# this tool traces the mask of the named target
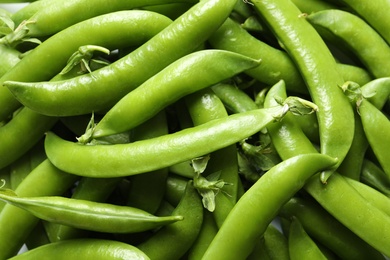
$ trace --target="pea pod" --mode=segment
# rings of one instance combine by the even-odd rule
[[[20,52],[15,49],[9,47],[4,45],[0,45],[0,58],[1,62],[0,67],[0,77],[1,77],[7,72],[20,61],[19,55],[21,54]]]
[[[111,107],[126,94],[140,85],[149,78],[163,69],[169,64],[193,51],[200,45],[216,30],[232,11],[236,0],[213,0],[209,1],[202,1],[196,4],[149,41],[119,60],[106,67],[88,74],[69,80],[57,82],[48,82],[34,83],[34,88],[28,83],[16,83],[13,93],[20,98],[26,98],[25,106],[34,107],[38,112],[41,105],[48,107],[52,105],[58,113],[68,111],[73,114],[88,114],[94,111],[101,111]],[[27,97],[35,96],[41,100],[37,102]],[[45,95],[48,99],[41,103],[42,99]],[[55,89],[55,94],[51,91]],[[24,86],[21,88],[16,86]]]
[[[319,124],[320,140],[320,146],[321,152],[339,159],[339,165],[343,161],[351,145],[353,137],[354,124],[353,109],[339,87],[344,83],[344,79],[337,69],[336,63],[330,51],[318,33],[301,14],[300,10],[290,0],[266,0],[252,0],[254,7],[259,14],[266,22],[272,30],[298,68],[307,86],[313,101],[319,108],[317,115]],[[331,171],[321,174],[321,179],[324,183],[331,173]],[[335,169],[340,166],[336,164]]]
[[[189,54],[171,64],[125,96],[112,107],[103,117],[92,130],[92,138],[97,138],[126,131],[142,123],[156,114],[164,108],[181,98],[189,94],[212,85],[218,83],[252,67],[258,66],[258,61],[236,53],[220,50],[204,50]],[[197,75],[198,80],[193,80],[193,75]],[[48,108],[45,112],[46,113],[53,109]]]
[[[90,177],[117,177],[138,174],[166,167],[201,156],[236,143],[256,133],[261,129],[274,120],[276,116],[286,113],[281,106],[268,109],[261,109],[233,115],[220,119],[216,119],[198,126],[187,128],[177,132],[158,137],[127,144],[103,145],[84,145],[62,139],[52,132],[46,133],[45,146],[45,150],[50,161],[57,167],[73,174]],[[156,156],[160,156],[164,155],[164,160],[155,160]]]
[[[304,229],[302,225],[297,218],[293,218],[290,225],[289,232],[289,239],[288,237],[289,245],[289,251],[291,260],[301,259],[304,257],[308,259],[327,259],[323,254],[316,244]]]
[[[389,133],[390,129],[390,122],[388,118],[378,109],[367,100],[363,99],[358,109],[359,113],[361,117],[363,128],[370,146],[383,169],[387,176],[390,176],[390,158],[388,152],[387,153],[388,146],[387,146],[390,142],[390,137]]]
[[[254,247],[257,240],[261,237],[268,226],[278,213],[283,204],[301,188],[305,185],[306,180],[317,172],[333,166],[338,161],[326,155],[310,154],[296,156],[288,160],[283,161],[272,168],[259,179],[252,187],[247,190],[235,205],[228,216],[204,255],[203,259],[244,259],[250,254]],[[277,192],[273,191],[276,184],[282,188]],[[268,196],[271,192],[274,196]],[[242,234],[240,237],[234,234]]]
[[[82,258],[87,259],[105,259],[109,260],[122,259],[147,260],[151,259],[136,247],[122,242],[102,239],[73,239],[75,240],[70,240],[53,243],[48,244],[13,257],[8,259],[17,260],[38,259],[42,259],[54,257],[59,260],[63,259],[74,260]]]
[[[374,188],[378,190],[387,196],[390,197],[390,179],[383,171],[380,167],[373,162],[367,159],[366,158],[363,162],[361,176],[361,182]]]
[[[115,12],[92,18],[70,27],[69,27],[47,39],[29,53],[9,71],[0,78],[0,86],[7,80],[34,81],[50,80],[64,68],[70,56],[77,51],[80,46],[89,45],[103,46],[108,49],[111,50],[127,46],[139,46],[145,42],[172,22],[169,18],[159,14],[146,11],[136,10]],[[5,88],[0,88],[0,102],[2,109],[0,109],[0,122],[6,118],[21,105],[15,98],[9,90]]]

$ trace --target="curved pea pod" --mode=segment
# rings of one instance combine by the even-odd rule
[[[105,145],[85,145],[65,140],[61,138],[51,131],[46,134],[45,145],[45,150],[50,161],[58,168],[77,175],[91,177],[116,177],[132,175],[159,169],[205,155],[238,142],[256,133],[268,124],[274,121],[276,116],[284,113],[283,107],[274,107],[267,109],[260,109],[238,114],[228,116],[220,119],[216,119],[194,127],[187,128],[177,132],[157,137],[125,144]],[[159,160],[155,160],[158,156]]]
[[[176,60],[196,50],[221,24],[229,16],[237,0],[212,0],[210,1],[201,1],[196,4],[144,44],[127,55],[117,60],[108,66],[90,73],[77,77],[72,80],[66,80],[55,83],[43,81],[26,88],[30,84],[25,82],[22,88],[15,87],[13,94],[26,106],[33,107],[37,111],[50,111],[50,106],[59,114],[71,114],[75,115],[88,114],[92,112],[105,111],[111,107],[125,95],[139,86],[148,79]],[[31,82],[31,80],[17,78],[17,80]],[[37,100],[28,99],[34,95]],[[16,80],[8,77],[7,80]]]
[[[302,225],[297,218],[293,217],[290,225],[289,232],[288,243],[289,241],[289,251],[291,260],[306,259],[323,259],[323,260],[327,259],[316,244],[304,229]]]
[[[98,239],[72,239],[74,240],[69,240],[52,243],[42,246],[13,257],[8,259],[16,260],[39,259],[47,259],[54,258],[60,260],[92,259],[112,260],[121,259],[144,260],[149,260],[150,258],[144,253],[136,247],[122,242],[110,240]]]
[[[367,159],[366,158],[363,162],[361,176],[360,181],[365,184],[378,190],[387,196],[390,197],[390,179],[383,171],[380,167],[371,161]]]
[[[390,122],[386,115],[384,114],[367,100],[362,100],[362,101],[358,109],[361,118],[364,131],[371,148],[384,171],[390,177],[390,155],[388,151],[390,142]]]
[[[326,155],[321,154],[304,154],[293,157],[278,164],[265,173],[252,187],[245,192],[232,209],[205,253],[203,259],[245,259],[251,253],[255,246],[256,241],[262,236],[268,226],[278,213],[283,205],[299,190],[303,187],[306,181],[313,175],[319,171],[330,168],[336,164],[337,160]],[[279,187],[278,192],[275,191],[275,187]]]
[[[28,197],[18,197],[12,190],[4,189],[0,191],[0,199],[25,210],[37,217],[44,220],[83,229],[100,232],[123,233],[128,233],[139,232],[148,230],[178,221],[182,220],[183,216],[174,216],[158,217],[139,209],[131,207],[88,201],[56,196]]]
[[[325,10],[314,13],[307,16],[307,20],[315,27],[321,36],[339,46],[343,46],[352,52],[376,78],[382,77],[386,77],[390,75],[390,50],[387,43],[367,22],[357,15],[353,14],[349,12],[336,9],[332,9],[330,10]],[[366,47],[370,45],[370,49]]]
[[[97,138],[126,131],[131,129],[147,120],[169,105],[176,101],[180,98],[234,76],[241,72],[259,65],[260,61],[232,52],[220,50],[202,50],[187,55],[171,64],[131,92],[126,95],[113,106],[97,124],[92,131],[92,138]],[[44,112],[50,113],[48,110]]]

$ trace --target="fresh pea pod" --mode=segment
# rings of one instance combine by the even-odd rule
[[[339,159],[339,164],[335,166],[335,170],[341,164],[351,145],[353,137],[354,125],[353,109],[348,100],[343,94],[339,86],[344,83],[344,79],[337,69],[336,63],[332,54],[318,33],[302,15],[299,9],[290,0],[252,0],[255,9],[271,28],[273,32],[297,66],[307,86],[313,101],[319,108],[317,114],[319,125],[321,153],[327,154],[331,156]],[[331,175],[331,171],[321,174],[321,181],[326,183],[326,179]]]
[[[181,98],[189,94],[205,88],[236,75],[241,72],[259,65],[259,61],[247,57],[236,53],[220,50],[202,50],[187,55],[171,64],[131,92],[126,95],[111,108],[103,117],[92,130],[92,138],[97,138],[127,131],[142,123],[156,114],[164,108]],[[46,114],[53,110],[49,107],[45,111]],[[193,75],[197,75],[197,80],[193,80]],[[67,109],[62,113],[68,113]]]
[[[377,78],[390,76],[390,50],[386,41],[364,20],[358,16],[346,11],[334,9],[317,12],[309,15],[305,18],[313,25],[323,38],[340,46],[343,46],[354,53],[364,65],[367,70],[372,73],[373,76]],[[366,47],[370,45],[370,49]]]
[[[44,220],[88,230],[101,232],[122,233],[131,233],[144,231],[182,220],[183,216],[175,216],[157,217],[145,211],[136,208],[125,206],[121,206],[84,200],[56,196],[26,197],[19,197],[11,190],[5,189],[0,191],[0,199],[25,210],[37,217]]]
[[[150,40],[124,57],[101,69],[73,79],[57,82],[38,82],[29,87],[30,83],[17,83],[13,92],[20,100],[24,97],[29,104],[24,104],[38,111],[41,105],[47,108],[42,110],[47,112],[50,105],[54,106],[56,113],[68,111],[73,114],[87,114],[108,109],[124,96],[171,63],[193,51],[207,39],[223,22],[233,9],[236,0],[213,0],[209,1],[202,1],[196,4]],[[38,103],[27,97],[36,96]],[[43,97],[49,98],[41,103]],[[21,88],[16,86],[24,86]]]
[[[302,225],[297,218],[293,217],[290,225],[288,243],[289,241],[289,251],[291,260],[306,259],[323,259],[323,260],[327,259],[321,251],[317,245],[307,233],[304,229]]]
[[[72,240],[69,240],[52,243],[34,249],[24,253],[23,253],[8,259],[17,260],[40,259],[47,259],[54,258],[60,260],[74,260],[82,258],[83,259],[110,260],[128,259],[137,260],[149,260],[150,258],[144,253],[136,247],[122,242],[102,239],[76,239]]]
[[[331,3],[325,2],[327,1],[317,0],[292,0],[292,2],[302,11],[300,12],[310,14],[312,13],[324,10],[332,9],[336,9],[339,8],[335,5]]]
[[[1,77],[7,72],[20,61],[20,55],[21,53],[15,49],[4,45],[0,45],[0,61],[1,59],[0,68],[0,77]]]
[[[170,166],[178,163],[209,154],[209,153],[228,146],[240,141],[256,133],[268,124],[273,122],[278,115],[280,116],[285,114],[285,108],[281,107],[275,107],[273,108],[255,110],[233,115],[223,118],[210,121],[198,126],[187,128],[177,132],[158,137],[127,144],[103,145],[84,145],[62,139],[53,132],[47,132],[45,140],[45,150],[50,161],[58,168],[77,175],[93,177],[117,177],[138,174]],[[160,157],[160,160],[155,160],[156,156]],[[164,155],[162,159],[160,155]]]
[[[378,190],[387,196],[390,197],[390,179],[383,171],[380,167],[373,162],[367,159],[366,158],[363,162],[361,175],[360,178],[361,182],[366,184]]]
[[[268,226],[278,213],[283,204],[299,190],[303,187],[307,179],[317,172],[333,166],[338,161],[326,155],[312,154],[299,155],[288,160],[283,161],[272,168],[266,173],[248,190],[243,195],[235,205],[231,211],[206,252],[203,259],[246,259],[253,249],[257,240],[261,237]],[[276,185],[281,188],[276,193],[274,189]]]
[[[358,109],[359,113],[361,117],[363,128],[370,146],[383,169],[386,174],[390,177],[390,157],[388,151],[388,145],[390,142],[390,122],[386,115],[384,114],[367,100],[363,99]]]

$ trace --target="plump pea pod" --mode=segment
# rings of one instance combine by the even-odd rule
[[[71,0],[66,2],[60,1],[46,1],[46,5],[42,8],[38,10],[30,17],[24,17],[27,19],[26,26],[27,31],[25,36],[32,37],[53,35],[73,25],[83,21],[97,16],[119,11],[126,10],[135,9],[146,6],[163,4],[180,2],[195,3],[198,1],[190,0],[147,0],[125,1],[117,0],[111,1],[109,5],[106,1],[98,0],[87,1],[75,0]],[[79,10],[85,10],[85,12],[79,12]],[[60,17],[66,17],[66,19],[60,19]]]
[[[380,192],[365,184],[355,180],[349,178],[345,178],[351,186],[358,190],[358,191],[365,199],[369,201],[376,207],[381,210],[385,213],[390,216],[390,198]]]
[[[345,81],[350,81],[355,82],[360,85],[362,86],[367,83],[373,80],[374,79],[372,75],[365,69],[361,67],[356,66],[349,64],[338,63],[337,67],[341,74],[342,74]]]
[[[36,47],[0,79],[0,86],[7,80],[28,81],[36,81],[49,80],[61,71],[65,66],[70,56],[77,51],[80,46],[89,45],[103,46],[108,49],[111,50],[123,47],[138,46],[151,38],[172,22],[169,18],[159,14],[151,12],[138,10],[130,10],[128,11],[121,11],[92,18],[65,29],[49,38]],[[0,121],[9,116],[16,108],[20,107],[20,103],[15,99],[11,92],[6,88],[0,88],[0,103],[2,107],[0,111]]]
[[[323,260],[327,259],[312,239],[307,233],[298,219],[293,217],[290,225],[289,232],[288,243],[289,241],[289,251],[291,260],[296,260],[305,258],[310,259],[323,259]]]
[[[199,2],[150,40],[129,54],[106,67],[88,74],[69,80],[57,82],[41,82],[29,87],[29,83],[11,84],[15,86],[13,93],[19,98],[35,96],[38,102],[28,99],[29,106],[37,110],[42,105],[46,107],[45,112],[50,105],[55,105],[55,111],[70,114],[85,114],[106,109],[112,106],[125,95],[171,63],[193,51],[207,39],[223,22],[233,9],[236,0],[212,0]],[[20,88],[16,85],[25,86]],[[26,103],[27,99],[21,102]]]
[[[343,225],[316,202],[310,198],[293,197],[284,205],[280,213],[281,217],[289,219],[295,217],[299,220],[307,233],[314,239],[331,250],[333,252],[342,259],[365,259],[369,258],[376,259],[383,259],[383,256],[379,253],[371,248],[368,244]]]
[[[57,196],[23,197],[19,197],[10,189],[0,190],[0,199],[25,210],[37,217],[44,220],[83,229],[100,232],[115,233],[131,233],[144,231],[148,230],[182,220],[184,218],[180,215],[161,217],[155,216],[145,211],[136,208],[125,206],[120,206],[107,203],[103,203]]]
[[[288,238],[272,223],[268,225],[268,226],[264,233],[264,246],[266,251],[270,258],[271,259],[275,259],[286,260],[290,259],[288,245]]]
[[[83,178],[79,180],[72,194],[72,199],[79,199],[98,202],[104,202],[109,196],[120,181],[120,178],[101,179],[91,178]],[[48,236],[51,242],[55,242],[68,239],[80,238],[88,234],[88,230],[84,230],[80,229],[67,225],[62,225],[57,223],[51,222],[45,222],[45,227]]]
[[[336,9],[326,10],[314,13],[307,16],[307,20],[313,25],[324,39],[346,47],[354,53],[364,65],[367,70],[376,78],[385,77],[390,76],[390,50],[387,43],[372,27],[368,25],[366,21],[356,15],[349,12]],[[366,47],[370,45],[370,49]],[[361,33],[356,33],[358,31]]]
[[[390,23],[389,17],[386,14],[386,10],[390,9],[390,3],[386,0],[380,0],[373,2],[360,1],[348,0],[339,0],[335,1],[342,4],[346,4],[358,14],[362,17],[377,31],[378,31],[387,42],[390,43],[390,32],[388,26]]]
[[[0,128],[0,138],[2,141],[0,148],[0,168],[5,167],[19,158],[34,146],[43,137],[43,133],[51,129],[58,120],[58,118],[41,115],[26,107],[22,107],[12,119],[5,125]]]
[[[32,169],[30,163],[30,154],[27,152],[10,165],[11,179],[11,189],[16,189],[16,188],[31,171]]]
[[[59,260],[74,260],[82,258],[83,259],[93,259],[100,260],[107,259],[105,260],[123,259],[146,260],[150,259],[148,256],[136,247],[119,241],[99,239],[75,239],[73,240],[62,241],[48,244],[10,258],[10,259],[15,260],[42,259],[55,258]]]
[[[254,249],[251,253],[247,258],[247,260],[256,260],[258,259],[271,260],[271,257],[269,256],[267,251],[265,247],[265,241],[263,237],[257,241],[257,243]]]
[[[366,184],[378,190],[387,196],[390,197],[390,178],[385,174],[381,168],[371,161],[367,159],[366,158],[363,162],[361,175],[360,178],[361,182]]]
[[[97,124],[92,131],[92,138],[96,138],[122,132],[129,130],[145,121],[153,116],[164,108],[173,103],[182,97],[220,82],[221,81],[232,77],[241,72],[259,65],[259,61],[247,57],[236,53],[220,50],[202,50],[187,55],[171,64],[125,96],[113,106]],[[198,77],[194,81],[194,75]],[[50,113],[48,109],[45,113]]]
[[[168,17],[173,20],[177,19],[180,16],[187,11],[192,7],[192,5],[196,3],[196,1],[193,1],[193,3],[187,2],[183,2],[171,3],[156,5],[146,6],[142,8],[143,10],[147,10],[159,13],[164,15]]]
[[[335,170],[343,160],[347,153],[352,143],[354,127],[353,109],[339,87],[344,83],[344,79],[337,69],[336,63],[330,51],[318,33],[302,15],[298,8],[289,0],[266,1],[262,0],[252,0],[254,7],[271,28],[275,35],[282,44],[298,68],[307,86],[313,101],[319,108],[317,115],[319,124],[321,153],[327,154],[332,157],[339,158],[339,164],[335,166]],[[321,179],[324,183],[331,173],[331,171],[321,174]]]
[[[187,128],[171,134],[127,144],[103,145],[84,145],[62,139],[53,132],[47,132],[45,142],[45,149],[48,157],[55,166],[66,171],[77,175],[91,177],[117,177],[138,174],[170,166],[180,162],[187,161],[202,156],[240,141],[256,133],[268,124],[275,120],[275,116],[279,115],[284,113],[282,107],[276,107],[267,109],[260,109],[243,113],[232,115],[225,118],[216,119],[198,126]],[[155,160],[156,156],[162,158],[159,160]],[[159,156],[164,155],[163,158]]]
[[[390,122],[386,115],[384,114],[367,100],[363,100],[358,108],[359,114],[361,117],[363,128],[370,146],[374,153],[381,166],[386,174],[390,177],[390,157],[388,151],[388,145],[390,142]]]
[[[17,27],[23,21],[28,19],[33,16],[36,12],[46,7],[50,4],[58,2],[62,1],[61,0],[55,1],[57,0],[42,0],[38,1],[35,1],[28,4],[15,11],[15,12],[11,14],[11,18]]]
[[[1,59],[0,68],[0,77],[1,77],[6,73],[20,61],[19,54],[20,56],[20,52],[15,49],[4,45],[0,45],[0,61]]]
[[[336,9],[339,8],[335,5],[326,1],[318,0],[292,0],[292,1],[300,10],[303,13],[311,14],[312,13],[324,10],[332,9]]]
[[[337,163],[337,160],[326,155],[312,154],[307,154],[303,155],[299,155],[288,160],[283,161],[272,168],[266,173],[249,189],[244,194],[235,205],[228,216],[202,259],[244,259],[250,254],[254,247],[257,240],[261,237],[268,226],[278,213],[285,202],[299,190],[303,187],[308,178],[317,172],[333,166]],[[275,185],[282,188],[275,193]],[[235,234],[242,234],[240,237]],[[273,196],[269,196],[272,192]]]
[[[180,215],[184,217],[184,220],[166,226],[159,230],[146,241],[136,246],[144,252],[152,259],[160,260],[171,259],[180,259],[189,250],[199,234],[203,220],[203,208],[200,196],[198,194],[191,181],[187,185],[184,195],[175,209],[172,214],[176,215]]]
[[[0,213],[0,242],[0,259],[7,259],[12,256],[17,254],[18,251],[22,246],[29,234],[40,220],[24,210],[11,205],[7,204]],[[75,183],[79,178],[76,176],[68,174],[56,168],[47,160],[45,160],[30,173],[19,185],[15,191],[21,196],[42,196],[61,195]]]

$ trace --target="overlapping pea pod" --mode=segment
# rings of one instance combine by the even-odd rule
[[[233,208],[202,258],[205,259],[246,259],[252,251],[258,239],[260,239],[268,226],[278,213],[285,202],[287,202],[297,191],[301,189],[309,177],[320,171],[334,166],[337,162],[337,160],[326,155],[318,154],[307,154],[299,155],[278,164],[272,168],[266,173],[250,188],[245,193],[238,201]],[[281,188],[275,193],[276,186]],[[234,234],[242,234],[238,237]]]
[[[68,28],[49,38],[30,52],[15,66],[0,78],[1,85],[8,80],[33,81],[50,80],[64,68],[69,58],[74,53],[78,50],[80,46],[91,45],[102,46],[110,50],[126,47],[135,46],[139,46],[151,38],[171,23],[170,19],[162,15],[152,12],[136,10],[131,10],[127,11],[121,11],[96,17],[83,21]],[[7,88],[0,88],[0,121],[5,119],[16,109],[21,105]]]
[[[390,76],[390,49],[388,44],[375,29],[370,26],[367,22],[358,16],[347,11],[335,9],[316,12],[309,15],[306,18],[316,29],[321,36],[326,40],[333,43],[337,46],[343,46],[355,54],[365,67],[375,78],[386,77]]]
[[[136,247],[119,241],[104,239],[96,239],[90,238],[88,239],[78,239],[62,241],[42,246],[10,258],[8,259],[16,260],[39,259],[55,258],[59,260],[86,259],[103,259],[110,260],[123,259],[146,260],[150,259],[148,256]]]
[[[2,45],[0,45],[0,61],[1,59],[0,68],[0,77],[4,75],[7,72],[20,61],[20,57],[19,56],[21,53],[15,49]]]
[[[284,116],[288,111],[296,109],[295,105],[298,103],[307,108],[308,113],[312,112],[317,107],[306,101],[301,102],[301,99],[290,97],[283,102],[284,104],[274,108],[253,110],[210,121],[198,126],[187,128],[180,131],[158,137],[126,144],[104,145],[84,145],[63,139],[52,132],[46,133],[45,150],[50,161],[58,168],[73,174],[90,177],[116,177],[134,175],[166,167],[195,158],[200,157],[243,140],[260,131],[263,127]],[[154,160],[158,157],[164,155],[164,160]]]
[[[348,248],[353,248],[352,260],[356,257],[356,253],[361,252],[357,255],[366,255],[370,257],[375,257],[379,259],[383,259],[382,253],[389,256],[388,240],[390,235],[390,218],[381,210],[374,206],[357,192],[339,173],[335,172],[330,178],[326,185],[318,180],[318,173],[314,176],[305,184],[304,189],[325,209],[339,221],[353,232],[365,242],[358,245],[351,243]],[[284,160],[303,153],[312,153],[316,151],[315,147],[310,142],[299,127],[289,127],[280,125],[279,127],[283,129],[283,134],[268,128],[272,138],[272,141],[280,156]],[[275,105],[274,96],[286,96],[285,87],[282,85],[275,85],[266,96],[266,107]],[[379,233],[384,234],[380,237],[376,236]],[[356,214],[357,209],[359,210],[358,218]],[[289,136],[289,138],[281,138],[281,137]],[[284,124],[283,120],[280,124]],[[381,225],[376,224],[381,222]]]
[[[206,88],[223,80],[228,79],[245,70],[258,66],[261,61],[252,59],[237,53],[221,50],[217,50],[212,49],[194,52],[183,57],[172,63],[119,100],[103,117],[92,129],[83,136],[79,138],[79,142],[88,142],[91,138],[93,139],[123,132],[130,130],[150,118],[169,105],[183,97],[198,90]],[[55,113],[48,106],[43,113]],[[64,109],[62,113],[70,113],[75,112]],[[82,104],[74,104],[77,110]]]
[[[198,47],[218,28],[229,15],[234,7],[236,0],[213,0],[209,1],[202,1],[196,4],[150,40],[132,52],[108,66],[87,75],[83,75],[74,79],[57,82],[38,82],[32,86],[28,83],[21,83],[22,89],[15,87],[13,92],[21,102],[39,112],[48,114],[51,110],[57,114],[65,114],[69,115],[80,114],[87,114],[108,109],[126,94],[140,85],[149,78],[164,68],[169,64],[193,51]],[[99,39],[102,39],[101,30],[97,30],[99,35]],[[148,19],[147,23],[159,23]],[[20,79],[20,81],[32,81],[27,79]],[[13,80],[9,76],[6,80]],[[0,82],[5,82],[4,77]],[[34,96],[34,99],[27,98]]]
[[[344,83],[344,79],[337,69],[336,62],[327,46],[315,29],[311,26],[301,13],[299,9],[290,1],[286,0],[268,1],[252,0],[255,9],[270,27],[273,32],[297,66],[308,88],[310,94],[313,101],[319,108],[317,115],[319,124],[320,142],[321,153],[327,154],[331,156],[339,159],[339,164],[335,166],[335,170],[339,166],[345,157],[352,143],[354,126],[353,109],[339,87]],[[331,174],[331,170],[320,175],[322,182],[326,182],[326,180]]]

